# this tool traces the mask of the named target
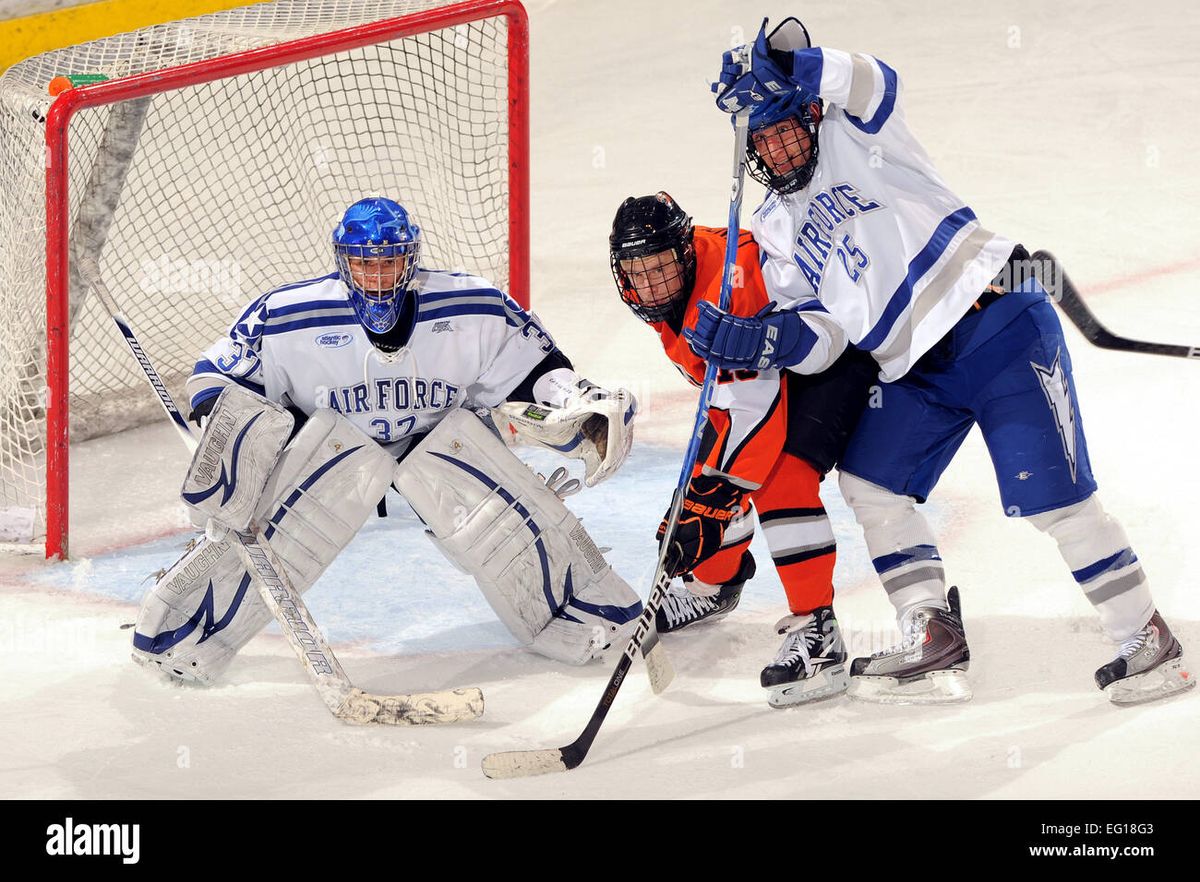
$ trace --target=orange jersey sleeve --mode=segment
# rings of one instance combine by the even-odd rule
[[[709,423],[701,450],[701,466],[704,471],[727,475],[754,489],[763,483],[781,454],[786,434],[786,389],[778,371],[720,371],[709,412]],[[719,306],[727,237],[726,229],[695,227],[694,244],[697,263],[695,285],[684,316],[683,327],[694,328],[697,318],[697,304],[702,299]],[[739,315],[754,315],[769,303],[760,268],[760,250],[748,230],[740,230],[729,312]],[[707,364],[691,351],[685,338],[665,323],[654,323],[667,355],[694,385],[702,384]]]

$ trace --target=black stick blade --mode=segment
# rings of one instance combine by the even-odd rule
[[[1135,340],[1112,333],[1097,318],[1083,300],[1056,258],[1049,251],[1039,250],[1031,256],[1034,273],[1052,299],[1089,342],[1101,348],[1130,352],[1196,359],[1200,359],[1200,347]]]

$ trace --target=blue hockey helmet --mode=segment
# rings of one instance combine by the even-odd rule
[[[815,173],[818,155],[817,131],[821,117],[822,102],[818,96],[797,87],[788,93],[753,107],[750,115],[746,165],[751,177],[773,191],[782,194],[792,193],[804,188]]]
[[[391,330],[396,325],[406,298],[414,295],[413,282],[418,266],[422,237],[420,226],[412,222],[406,209],[395,201],[380,197],[368,197],[350,205],[331,236],[338,273],[349,290],[352,304],[361,323],[370,331],[381,334]]]

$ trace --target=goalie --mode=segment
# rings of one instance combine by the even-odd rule
[[[161,576],[143,601],[134,634],[134,659],[186,680],[209,683],[220,675],[237,651],[271,619],[225,531],[257,526],[299,592],[311,586],[395,486],[425,524],[428,536],[457,568],[473,576],[498,616],[524,646],[563,663],[583,664],[626,634],[643,610],[637,594],[616,574],[561,498],[579,484],[558,470],[545,483],[505,448],[516,443],[538,444],[584,461],[584,482],[591,487],[619,469],[630,448],[637,401],[625,389],[611,393],[581,378],[536,318],[482,278],[420,267],[422,233],[402,206],[387,198],[366,198],[349,207],[332,236],[336,273],[282,286],[252,301],[224,336],[205,351],[188,382],[192,420],[205,428],[181,494],[207,535]]]

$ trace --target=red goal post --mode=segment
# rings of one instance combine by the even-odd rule
[[[503,19],[506,24],[506,133],[488,132],[480,138],[465,134],[468,146],[452,145],[446,149],[461,154],[467,164],[495,137],[506,139],[507,181],[481,184],[490,192],[498,188],[506,192],[507,228],[503,233],[508,257],[506,288],[522,305],[529,305],[529,209],[528,24],[525,10],[517,0],[470,0],[246,50],[68,89],[51,104],[45,120],[46,163],[45,208],[46,213],[45,494],[45,556],[67,557],[69,526],[69,458],[71,390],[72,305],[72,223],[79,225],[78,200],[71,202],[71,122],[82,110],[132,101],[318,59],[339,58],[339,54],[491,19]],[[136,208],[123,206],[112,213],[123,223]],[[189,341],[197,355],[209,340]],[[413,64],[422,69],[428,59],[417,52]],[[472,101],[464,101],[461,113],[472,114]],[[374,76],[370,62],[365,64],[366,77]],[[253,105],[253,94],[237,99]],[[234,317],[232,308],[223,318],[226,324]],[[439,101],[437,95],[413,103]]]

